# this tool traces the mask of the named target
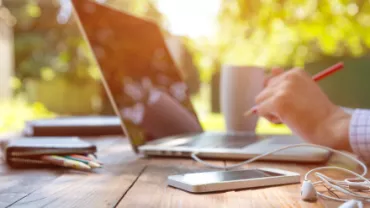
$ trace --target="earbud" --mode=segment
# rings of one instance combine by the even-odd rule
[[[305,180],[302,182],[301,191],[301,196],[302,200],[307,201],[316,201],[317,199],[317,193],[314,186],[310,180]]]
[[[350,200],[340,205],[338,208],[363,208],[363,205],[361,201],[354,200]]]

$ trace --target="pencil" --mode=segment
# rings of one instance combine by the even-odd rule
[[[340,62],[336,64],[316,74],[312,77],[315,82],[319,81],[338,71],[344,67],[344,64],[341,62]]]
[[[344,67],[344,64],[341,62],[340,62],[336,64],[331,66],[332,67],[327,68],[324,70],[314,75],[312,78],[315,82],[319,81],[338,71]],[[258,107],[254,106],[245,113],[244,116],[248,116],[254,113],[256,113]]]
[[[98,160],[97,159],[93,154],[89,154],[86,156],[94,160]]]
[[[51,162],[49,163],[54,164],[60,166],[77,169],[82,170],[90,170],[91,168],[91,167],[81,162],[76,161],[68,159],[58,156],[53,155],[49,156],[46,155],[41,157],[41,159],[44,161]]]
[[[104,164],[102,162],[96,159],[93,155],[89,154],[89,156],[80,155],[76,154],[74,154],[70,156],[78,158],[85,160],[92,161],[100,164],[100,165]]]
[[[98,160],[96,156],[93,154],[88,154],[86,157],[90,158],[94,161],[99,162],[97,163],[104,164],[99,160]]]
[[[81,162],[91,167],[92,168],[100,168],[101,166],[101,165],[93,161],[87,160],[82,159],[74,156],[64,156],[65,158]]]

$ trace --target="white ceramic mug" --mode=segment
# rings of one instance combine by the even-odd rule
[[[221,110],[224,116],[226,128],[228,132],[240,132],[255,131],[258,119],[257,115],[251,115],[247,117],[243,116],[245,112],[255,105],[255,97],[262,91],[265,75],[263,68],[250,66],[243,66],[223,65],[221,72],[220,93],[220,100]]]

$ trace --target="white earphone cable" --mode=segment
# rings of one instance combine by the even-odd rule
[[[316,175],[326,184],[330,187],[336,190],[351,196],[356,198],[360,200],[369,200],[370,198],[370,197],[366,196],[363,196],[345,188],[340,186],[336,184],[331,183],[324,177],[319,173]]]
[[[283,150],[300,147],[314,147],[327,150],[341,155],[351,159],[352,160],[358,164],[362,166],[363,170],[362,176],[366,175],[368,170],[365,164],[351,155],[348,154],[331,148],[313,144],[296,144],[292,145],[289,145],[266,153],[247,160],[243,162],[236,164],[224,167],[225,166],[220,166],[211,164],[204,161],[197,156],[198,152],[192,153],[191,157],[198,162],[202,163],[206,166],[213,168],[223,169],[228,170],[236,168],[255,161],[264,157]],[[328,168],[326,167],[321,167],[313,169],[306,173],[305,178],[307,181],[307,177],[313,172],[320,169],[321,168]]]
[[[320,173],[316,173],[314,174],[322,180],[311,183],[314,185],[324,183],[330,187],[338,191],[351,196],[358,199],[362,201],[370,202],[370,197],[364,196],[347,189],[345,186],[349,187],[351,183],[358,186],[366,188],[370,188],[370,180],[364,177],[368,171],[367,166],[361,161],[351,155],[347,153],[343,152],[327,147],[319,145],[311,144],[294,144],[277,149],[255,157],[247,160],[240,163],[228,166],[220,166],[211,164],[203,160],[198,157],[196,152],[191,154],[191,157],[198,162],[208,167],[221,169],[228,170],[237,168],[255,161],[264,157],[283,150],[300,147],[313,147],[323,149],[343,156],[350,159],[361,166],[364,171],[360,174],[344,168],[338,167],[321,167],[315,168],[307,172],[304,177],[304,180],[308,180],[308,178],[311,174],[320,170],[339,170],[356,176],[357,178],[346,179],[342,181],[332,179]],[[347,201],[347,199],[340,199],[329,196],[316,191],[317,195],[327,199],[343,202]],[[358,180],[360,179],[364,180],[360,182],[349,182],[349,180]]]

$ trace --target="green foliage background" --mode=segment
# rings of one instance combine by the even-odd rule
[[[213,74],[219,70],[222,64],[227,63],[260,66],[268,68],[275,66],[287,67],[300,66],[329,57],[360,57],[368,54],[370,46],[370,0],[223,0],[218,17],[218,32],[212,37],[192,39],[184,37],[184,41],[191,52],[200,72],[201,80],[205,83],[210,83]],[[99,79],[99,73],[85,44],[78,29],[73,17],[63,24],[56,22],[59,11],[59,1],[55,0],[46,1],[26,0],[3,0],[4,5],[8,7],[17,20],[15,28],[16,77],[14,81],[15,92],[22,97],[25,89],[24,80],[29,79],[51,80],[61,77],[79,83],[86,81]],[[107,0],[106,3],[116,8],[152,19],[163,26],[166,26],[166,19],[156,10],[156,0]],[[28,109],[25,118],[37,118],[52,115],[39,104],[28,104],[24,101],[4,103],[0,107],[6,110],[19,108]],[[0,129],[5,129],[1,125],[6,122],[0,122]],[[21,116],[15,113],[11,115]]]
[[[212,74],[217,71],[222,63],[244,64],[268,67],[277,66],[302,66],[306,63],[313,62],[329,56],[349,56],[358,57],[368,53],[370,45],[370,1],[366,0],[258,0],[251,1],[242,0],[223,0],[218,17],[218,32],[212,37],[193,39],[184,38],[185,43],[191,50],[201,72],[201,77],[204,82],[209,82]],[[43,16],[47,8],[32,0],[15,1],[23,3],[11,3],[7,0],[12,12],[18,18],[17,31],[29,31],[16,37],[17,67],[18,77],[36,77],[47,79],[54,77],[54,73],[69,75],[70,79],[88,77],[98,78],[96,67],[94,67],[80,35],[73,18],[66,24],[49,29],[41,35],[32,26],[37,22],[41,22],[51,17]],[[106,3],[110,6],[152,19],[163,26],[166,26],[166,18],[155,8],[156,0],[107,0]],[[55,19],[58,11],[58,6],[54,1],[53,7]],[[56,45],[60,47],[52,47]]]
[[[14,30],[15,64],[15,76],[13,79],[13,85],[15,96],[13,100],[0,102],[0,132],[7,131],[20,130],[23,126],[25,120],[57,116],[45,108],[44,104],[39,102],[32,103],[28,102],[28,98],[26,81],[30,79],[56,83],[72,82],[78,85],[93,81],[98,81],[100,77],[97,67],[87,46],[80,33],[73,15],[69,16],[65,22],[58,22],[58,16],[61,12],[61,8],[58,0],[43,1],[29,0],[4,0],[3,3],[10,11],[17,21]],[[150,18],[156,21],[161,21],[161,16],[151,2],[145,0],[127,1],[107,0],[107,4],[122,10],[129,11],[134,11],[135,15],[144,16]],[[50,92],[50,96],[61,96],[54,92]]]
[[[370,45],[370,1],[366,0],[256,0],[252,1],[242,0],[223,0],[218,18],[219,30],[215,37],[189,41],[189,45],[193,48],[197,56],[196,60],[202,70],[203,81],[209,81],[212,73],[219,68],[220,63],[228,63],[260,66],[269,68],[275,66],[289,67],[296,66],[303,66],[307,63],[314,62],[329,57],[358,57],[368,54]]]

